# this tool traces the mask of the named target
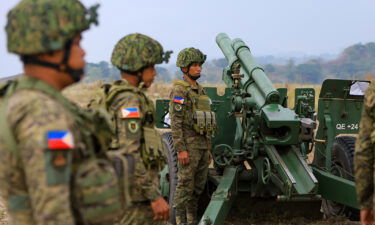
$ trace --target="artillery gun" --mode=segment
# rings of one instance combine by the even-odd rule
[[[217,113],[218,128],[212,142],[213,168],[210,168],[208,181],[213,189],[199,224],[204,225],[222,225],[238,193],[247,193],[252,197],[272,197],[279,201],[322,201],[322,211],[327,216],[343,215],[353,219],[358,219],[358,207],[353,179],[353,159],[355,136],[358,132],[358,126],[362,107],[364,90],[369,85],[369,81],[329,79],[323,82],[318,102],[318,113],[315,112],[315,91],[311,88],[296,88],[295,93],[295,103],[293,109],[287,108],[287,89],[276,89],[270,81],[261,67],[256,64],[247,45],[240,39],[231,40],[225,33],[217,34],[216,41],[228,62],[228,66],[223,70],[222,79],[227,87],[224,95],[218,96],[216,88],[204,88],[212,101],[211,109]],[[176,185],[177,157],[174,150],[170,131],[162,136],[169,165],[161,173],[162,194],[173,204],[173,197]],[[165,120],[169,107],[169,100],[156,100],[157,128],[169,129],[169,125]],[[313,163],[308,163],[308,154],[314,154]],[[176,223],[172,215],[171,224]]]

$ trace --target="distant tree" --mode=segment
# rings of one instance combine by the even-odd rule
[[[296,71],[298,75],[299,74],[301,78],[301,83],[321,83],[322,81],[322,72],[321,67],[319,63],[306,63],[304,64],[300,64],[296,67]]]
[[[308,57],[293,59],[277,58],[273,56],[269,56],[256,58],[257,63],[263,64],[266,75],[275,83],[284,83],[288,82],[299,83],[320,83],[324,78],[355,79],[362,79],[370,77],[375,74],[375,42],[364,44],[359,43],[348,47],[336,58],[328,61],[324,61],[320,59],[312,59]],[[120,73],[118,69],[106,61],[102,61],[98,63],[87,63],[86,70],[86,76],[85,81],[89,82],[97,80],[111,81],[120,78]],[[229,64],[225,58],[217,58],[219,59],[207,60],[203,66],[200,82],[215,83],[221,82],[222,78],[222,70]],[[173,66],[167,67],[156,66],[158,74],[155,81],[169,82],[173,80],[182,78],[182,73],[179,68]],[[295,63],[303,61],[300,64]]]
[[[216,66],[217,67],[223,68],[227,66],[228,66],[228,60],[227,62],[226,58],[219,58],[221,59],[216,59],[212,60],[212,64]]]
[[[155,81],[160,82],[170,82],[171,80],[171,75],[169,71],[165,68],[164,67],[156,66],[157,75]]]
[[[272,73],[276,71],[276,69],[274,65],[270,64],[266,64],[264,67],[266,73],[269,74],[267,73]]]

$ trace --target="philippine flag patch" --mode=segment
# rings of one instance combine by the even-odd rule
[[[126,108],[122,108],[121,112],[122,114],[122,118],[140,118],[140,113],[138,108],[136,107],[126,107],[128,108],[124,107]]]
[[[174,97],[173,102],[181,104],[185,103],[184,102],[184,98],[182,97]]]
[[[70,149],[73,149],[74,147],[74,142],[73,137],[71,132],[66,130],[64,131],[48,131],[47,136],[47,140],[48,148],[51,150]]]

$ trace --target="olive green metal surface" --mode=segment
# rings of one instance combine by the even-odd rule
[[[237,167],[227,167],[224,171],[223,175],[216,190],[212,195],[211,200],[204,213],[198,225],[220,225],[224,224],[226,217],[237,194],[237,188],[236,184],[237,180]]]
[[[319,186],[318,192],[324,199],[331,200],[338,203],[349,206],[353,208],[359,208],[356,196],[355,183],[351,181],[345,179],[331,174],[315,167],[313,167],[314,174],[318,180]]]

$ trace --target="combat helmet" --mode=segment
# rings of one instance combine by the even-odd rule
[[[195,62],[200,63],[204,63],[206,59],[206,55],[205,55],[198,49],[192,47],[190,48],[186,48],[180,51],[177,58],[176,66],[181,68],[183,67],[187,67],[191,64]]]
[[[167,63],[172,52],[172,51],[163,52],[163,48],[159,42],[145,35],[138,33],[133,33],[135,34],[130,34],[124,37],[116,44],[112,53],[111,61],[113,65],[117,67],[119,70],[133,73],[138,71],[148,66],[156,64],[161,64],[163,61]]]
[[[7,39],[7,47],[9,52],[21,55],[21,58],[25,64],[37,64],[43,66],[50,67],[60,71],[69,73],[70,74],[75,72],[81,75],[83,71],[74,71],[67,66],[67,61],[69,57],[72,39],[78,34],[89,28],[92,23],[98,25],[97,16],[97,11],[98,5],[86,9],[80,1],[76,0],[21,0],[8,14],[8,19],[6,27]],[[59,64],[54,64],[38,60],[32,57],[37,54],[56,51],[65,48],[66,51],[63,62]]]

